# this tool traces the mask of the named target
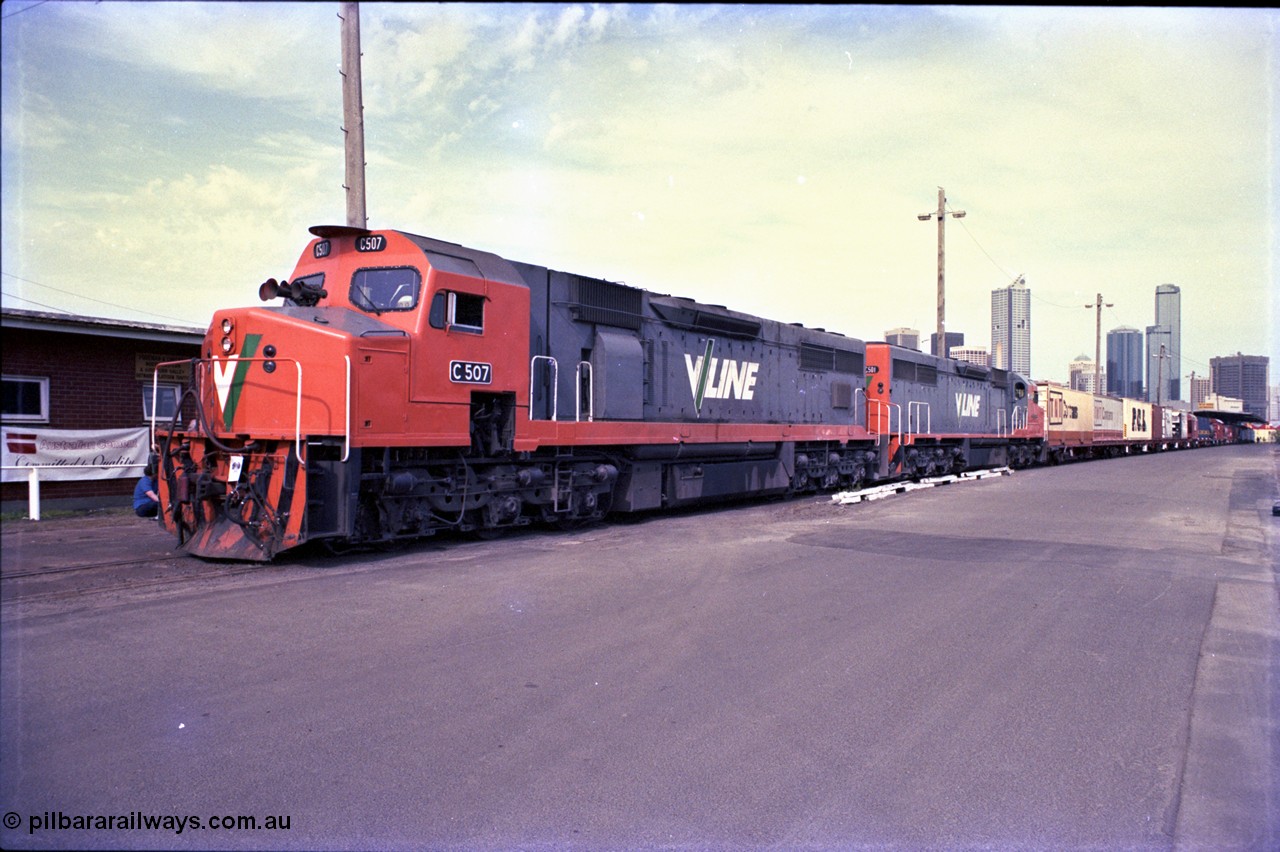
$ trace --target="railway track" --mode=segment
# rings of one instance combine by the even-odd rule
[[[142,558],[105,560],[67,565],[54,565],[0,574],[0,608],[118,593],[142,591],[167,587],[202,579],[230,577],[263,570],[259,564],[225,563],[207,563],[187,558],[161,559],[149,556]]]
[[[103,561],[94,563],[64,566],[44,566],[40,568],[16,572],[8,572],[0,574],[0,581],[13,580],[90,570],[101,568],[152,563],[155,559],[149,558]]]

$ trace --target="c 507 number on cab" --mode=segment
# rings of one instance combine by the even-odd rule
[[[491,364],[479,362],[459,361],[450,361],[449,375],[451,382],[458,383],[490,384],[492,379],[492,368]]]

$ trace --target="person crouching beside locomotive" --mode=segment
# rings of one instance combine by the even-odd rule
[[[144,469],[143,475],[136,485],[133,496],[133,508],[137,516],[144,518],[155,518],[158,514],[159,500],[156,489],[155,474],[155,468],[151,465],[147,465]]]

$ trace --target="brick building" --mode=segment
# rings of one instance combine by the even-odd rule
[[[23,447],[21,438],[47,430],[137,430],[150,424],[153,373],[157,363],[199,357],[204,329],[150,324],[4,308],[0,313],[0,362],[3,366],[3,424],[8,458]],[[80,478],[64,482],[41,479],[41,503],[50,508],[80,508],[127,505],[141,470],[131,470],[121,478]],[[190,380],[186,365],[161,369],[156,417],[169,418]],[[28,490],[25,474],[20,481],[3,481],[0,492],[4,511],[26,510]],[[14,471],[5,471],[5,480],[20,478]]]

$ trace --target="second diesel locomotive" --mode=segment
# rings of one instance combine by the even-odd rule
[[[217,311],[193,370],[189,424],[174,423],[157,435],[163,520],[188,552],[205,557],[264,560],[311,540],[347,545],[429,535],[440,530],[495,530],[540,521],[575,523],[617,512],[636,512],[739,497],[808,492],[1000,464],[1027,465],[1045,458],[1045,422],[1032,385],[1020,376],[596,279],[503,259],[497,255],[399,231],[319,225],[287,282],[264,282],[259,295],[275,305]]]

